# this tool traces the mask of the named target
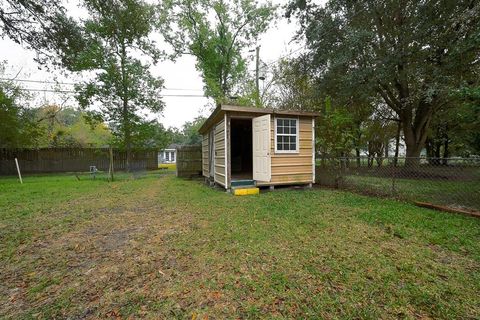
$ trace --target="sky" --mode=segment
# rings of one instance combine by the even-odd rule
[[[201,97],[175,97],[167,95],[203,95],[203,83],[199,73],[195,68],[195,60],[193,56],[185,55],[174,61],[163,61],[152,67],[152,75],[163,77],[166,90],[162,91],[164,95],[165,108],[162,114],[151,116],[156,118],[166,127],[175,127],[180,128],[186,121],[191,121],[199,115],[208,116],[210,112],[207,98]],[[65,75],[58,71],[50,71],[43,69],[34,61],[35,53],[8,39],[0,39],[0,61],[6,61],[8,66],[6,73],[7,77],[14,76],[18,73],[17,79],[25,79],[41,82],[23,82],[22,86],[26,88],[51,90],[55,88],[55,84],[41,83],[45,81],[76,82],[82,80],[74,75]],[[280,18],[271,25],[267,32],[263,34],[259,40],[260,50],[260,59],[267,64],[273,62],[295,50],[299,49],[301,45],[291,41],[298,27],[294,22],[289,22],[284,18]],[[60,104],[66,100],[65,105],[76,106],[76,102],[72,94],[61,94],[49,92],[37,92],[34,101],[37,107],[46,102]],[[85,14],[73,1],[68,1],[67,6],[72,15],[81,16]],[[63,85],[59,88],[65,90],[72,90],[73,86]],[[271,3],[282,5],[286,1],[276,0]],[[249,70],[254,69],[254,62],[251,60]]]

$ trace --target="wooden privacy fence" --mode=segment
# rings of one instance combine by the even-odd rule
[[[14,158],[18,159],[22,173],[42,173],[65,172],[85,172],[90,170],[90,166],[94,166],[101,171],[108,171],[110,161],[109,148],[53,148],[31,149],[0,149],[0,175],[9,175],[16,174]],[[130,168],[132,171],[139,170],[154,170],[158,168],[158,150],[132,150],[131,155]],[[126,169],[126,152],[113,148],[114,170],[121,171]]]
[[[196,176],[201,176],[202,168],[202,151],[201,146],[181,146],[177,148],[177,161],[176,159],[177,175],[179,177],[186,177],[188,178]]]

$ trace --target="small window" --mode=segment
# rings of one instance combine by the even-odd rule
[[[288,153],[293,153],[298,152],[298,119],[284,118],[276,118],[275,124],[276,126],[276,147],[275,151],[281,153],[283,152]]]
[[[174,162],[175,162],[175,152],[171,152],[171,161]]]
[[[169,162],[167,161],[169,161],[169,157],[170,153],[169,152],[165,152],[165,161]]]

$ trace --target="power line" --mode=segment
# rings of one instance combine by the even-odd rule
[[[36,83],[49,84],[70,85],[74,85],[78,84],[80,85],[83,83],[65,82],[45,81],[39,80],[19,79],[4,78],[0,78],[0,80],[5,81],[13,81],[17,82]],[[202,89],[178,88],[163,88],[163,90],[172,91],[203,91]]]
[[[68,90],[59,90],[45,89],[25,88],[17,88],[17,90],[23,91],[38,92],[42,92],[61,93],[76,93],[76,91]],[[162,94],[159,96],[164,97],[206,97],[205,95],[195,94]]]
[[[75,91],[69,90],[62,90],[44,89],[26,88],[16,88],[16,90],[23,91],[33,91],[44,92],[61,93],[75,93]]]
[[[50,81],[36,80],[22,79],[4,78],[0,78],[0,80],[5,81],[25,82],[30,83],[34,83],[51,84],[55,84],[70,85],[74,85],[77,83],[69,82],[60,82]]]
[[[308,46],[306,45],[293,51],[285,55],[278,58],[275,61],[268,63],[265,64],[266,67],[269,67],[274,64],[278,63],[283,59],[288,57],[306,48]]]

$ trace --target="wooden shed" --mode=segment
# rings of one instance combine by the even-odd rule
[[[227,189],[243,185],[269,186],[282,185],[311,184],[315,182],[315,119],[317,113],[257,108],[226,105],[220,105],[214,111],[199,130],[202,135],[202,175]]]

